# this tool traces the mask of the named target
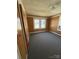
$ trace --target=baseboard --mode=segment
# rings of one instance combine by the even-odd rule
[[[62,35],[55,32],[50,31],[50,32],[55,34],[59,36],[60,36]]]
[[[30,32],[30,34],[36,33],[47,32],[45,31],[37,31],[33,32]]]

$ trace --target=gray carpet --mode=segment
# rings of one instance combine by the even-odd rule
[[[38,33],[32,34],[30,36],[30,45],[29,52],[28,59],[61,59],[61,38],[59,38],[59,36],[53,34],[48,32],[40,32],[42,33]]]

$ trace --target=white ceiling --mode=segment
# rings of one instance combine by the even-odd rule
[[[49,16],[57,14],[61,12],[61,0],[22,0],[22,2],[25,8],[27,13],[32,15],[43,16]]]

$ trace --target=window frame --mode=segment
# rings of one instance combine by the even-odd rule
[[[34,30],[43,29],[47,28],[46,27],[46,18],[33,18],[34,22],[33,20],[34,26]],[[39,20],[39,28],[35,28],[35,19]],[[42,28],[41,23],[42,25],[42,21],[40,20],[45,20],[45,28]]]

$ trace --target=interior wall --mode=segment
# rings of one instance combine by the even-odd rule
[[[45,30],[47,31],[58,32],[57,28],[59,23],[59,16],[51,16],[53,17],[48,17],[46,20],[46,29]],[[39,30],[34,30],[34,28],[33,17],[29,17],[29,15],[27,18],[29,31],[30,32],[38,31]],[[42,29],[41,31],[43,31]]]
[[[52,16],[50,22],[50,31],[55,32],[59,31],[57,29],[59,21],[59,16],[54,16],[56,17]]]
[[[34,27],[33,22],[33,17],[27,17],[28,26],[29,32],[34,32],[34,28],[33,30]]]
[[[33,20],[34,22],[33,16],[27,16],[27,19],[29,32],[42,31],[48,31],[49,29],[49,21],[50,20],[46,19],[46,29],[38,29],[34,30],[34,24]]]
[[[17,59],[21,59],[20,51],[19,50],[18,45],[17,47]]]
[[[51,20],[49,16],[46,20],[46,24],[47,22],[46,27],[46,31],[50,31],[50,20]]]

